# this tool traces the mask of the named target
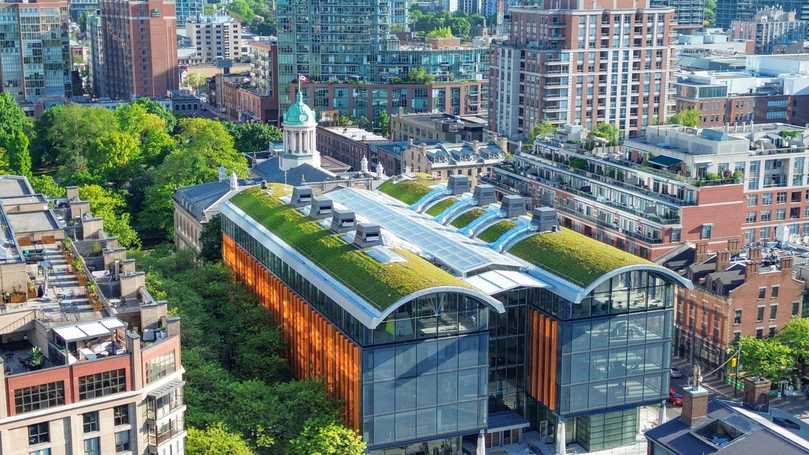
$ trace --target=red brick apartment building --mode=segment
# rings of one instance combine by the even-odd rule
[[[774,251],[765,251],[763,256],[761,248],[750,248],[741,256],[736,243],[729,243],[728,249],[712,254],[707,252],[706,245],[701,243],[693,247],[682,248],[675,254],[670,255],[663,264],[689,278],[695,285],[694,290],[678,289],[675,323],[675,347],[681,355],[689,355],[692,348],[695,358],[715,367],[725,361],[728,348],[742,336],[762,338],[772,336],[793,318],[800,317],[804,283],[793,276],[793,258]]]
[[[127,99],[144,96],[153,97],[164,97],[179,87],[179,76],[177,58],[175,2],[171,0],[149,0],[145,1],[123,0],[102,0],[100,4],[104,42],[105,64],[107,90],[102,92],[115,99]]]
[[[648,127],[644,137],[626,141],[622,146],[587,150],[560,137],[537,140],[531,153],[517,153],[511,162],[493,167],[489,181],[499,187],[501,192],[531,196],[535,205],[555,205],[564,225],[645,258],[656,260],[684,243],[704,242],[710,252],[723,250],[728,241],[738,241],[743,245],[789,238],[797,240],[809,234],[809,180],[806,175],[809,156],[804,142],[807,132],[801,127],[779,124],[760,124],[726,129],[698,129],[670,126]]]
[[[569,124],[580,125],[590,129],[601,121],[613,124],[628,136],[634,136],[655,119],[667,118],[670,114],[669,95],[671,48],[674,8],[651,8],[648,1],[604,1],[546,0],[543,7],[525,7],[511,8],[509,37],[504,43],[493,45],[489,81],[489,123],[492,130],[505,136],[526,135],[535,124],[546,121],[559,125]]]

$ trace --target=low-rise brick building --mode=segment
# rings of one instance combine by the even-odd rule
[[[762,338],[773,336],[794,317],[800,317],[804,282],[794,277],[793,257],[778,251],[753,248],[740,252],[737,243],[729,242],[727,250],[708,254],[707,245],[700,243],[693,247],[684,247],[661,259],[660,263],[691,279],[695,286],[691,289],[678,289],[675,317],[675,339],[674,348],[682,355],[689,355],[692,348],[694,358],[712,366],[717,366],[725,361],[727,349],[743,336]]]

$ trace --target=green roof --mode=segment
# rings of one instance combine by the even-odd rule
[[[630,265],[651,264],[651,262],[611,246],[569,229],[562,228],[557,232],[539,233],[523,239],[510,248],[510,253],[526,261],[564,278],[582,287],[586,287],[599,277],[613,270]]]
[[[393,249],[405,261],[383,264],[370,257],[353,245],[342,240],[339,235],[305,216],[297,210],[281,201],[280,197],[290,192],[290,187],[280,184],[270,184],[267,190],[256,188],[245,189],[230,201],[255,220],[344,285],[352,290],[373,306],[383,311],[399,299],[419,290],[440,286],[452,286],[470,288],[471,286],[413,253],[403,249]]]
[[[432,190],[431,186],[439,181],[425,178],[417,178],[410,180],[401,180],[396,183],[391,179],[384,182],[378,189],[378,190],[403,202],[408,205],[413,204]]]
[[[460,229],[466,226],[479,217],[485,213],[485,210],[475,207],[463,213],[453,220],[450,224],[456,228]]]
[[[479,239],[489,243],[495,242],[502,234],[516,226],[512,221],[508,220],[503,220],[494,224],[483,231],[478,235]]]
[[[426,211],[427,214],[434,217],[438,215],[457,201],[457,198],[449,197],[451,198],[444,199],[433,205]]]

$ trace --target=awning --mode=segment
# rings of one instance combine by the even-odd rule
[[[486,431],[489,433],[523,428],[527,428],[530,426],[526,419],[519,415],[513,412],[503,412],[499,413],[496,413],[488,417],[488,427]]]
[[[682,163],[682,160],[664,155],[657,155],[648,162],[653,165],[659,166],[665,168],[670,168],[679,164]]]
[[[165,384],[153,390],[146,395],[153,398],[159,398],[169,393],[173,390],[184,385],[186,383],[181,379],[173,379]]]

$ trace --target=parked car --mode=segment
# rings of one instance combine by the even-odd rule
[[[671,372],[670,374],[671,378],[678,379],[684,377],[683,373],[677,368],[671,368]]]
[[[683,407],[683,396],[680,392],[679,394],[674,387],[671,387],[669,395],[667,402],[671,405],[677,407]]]

